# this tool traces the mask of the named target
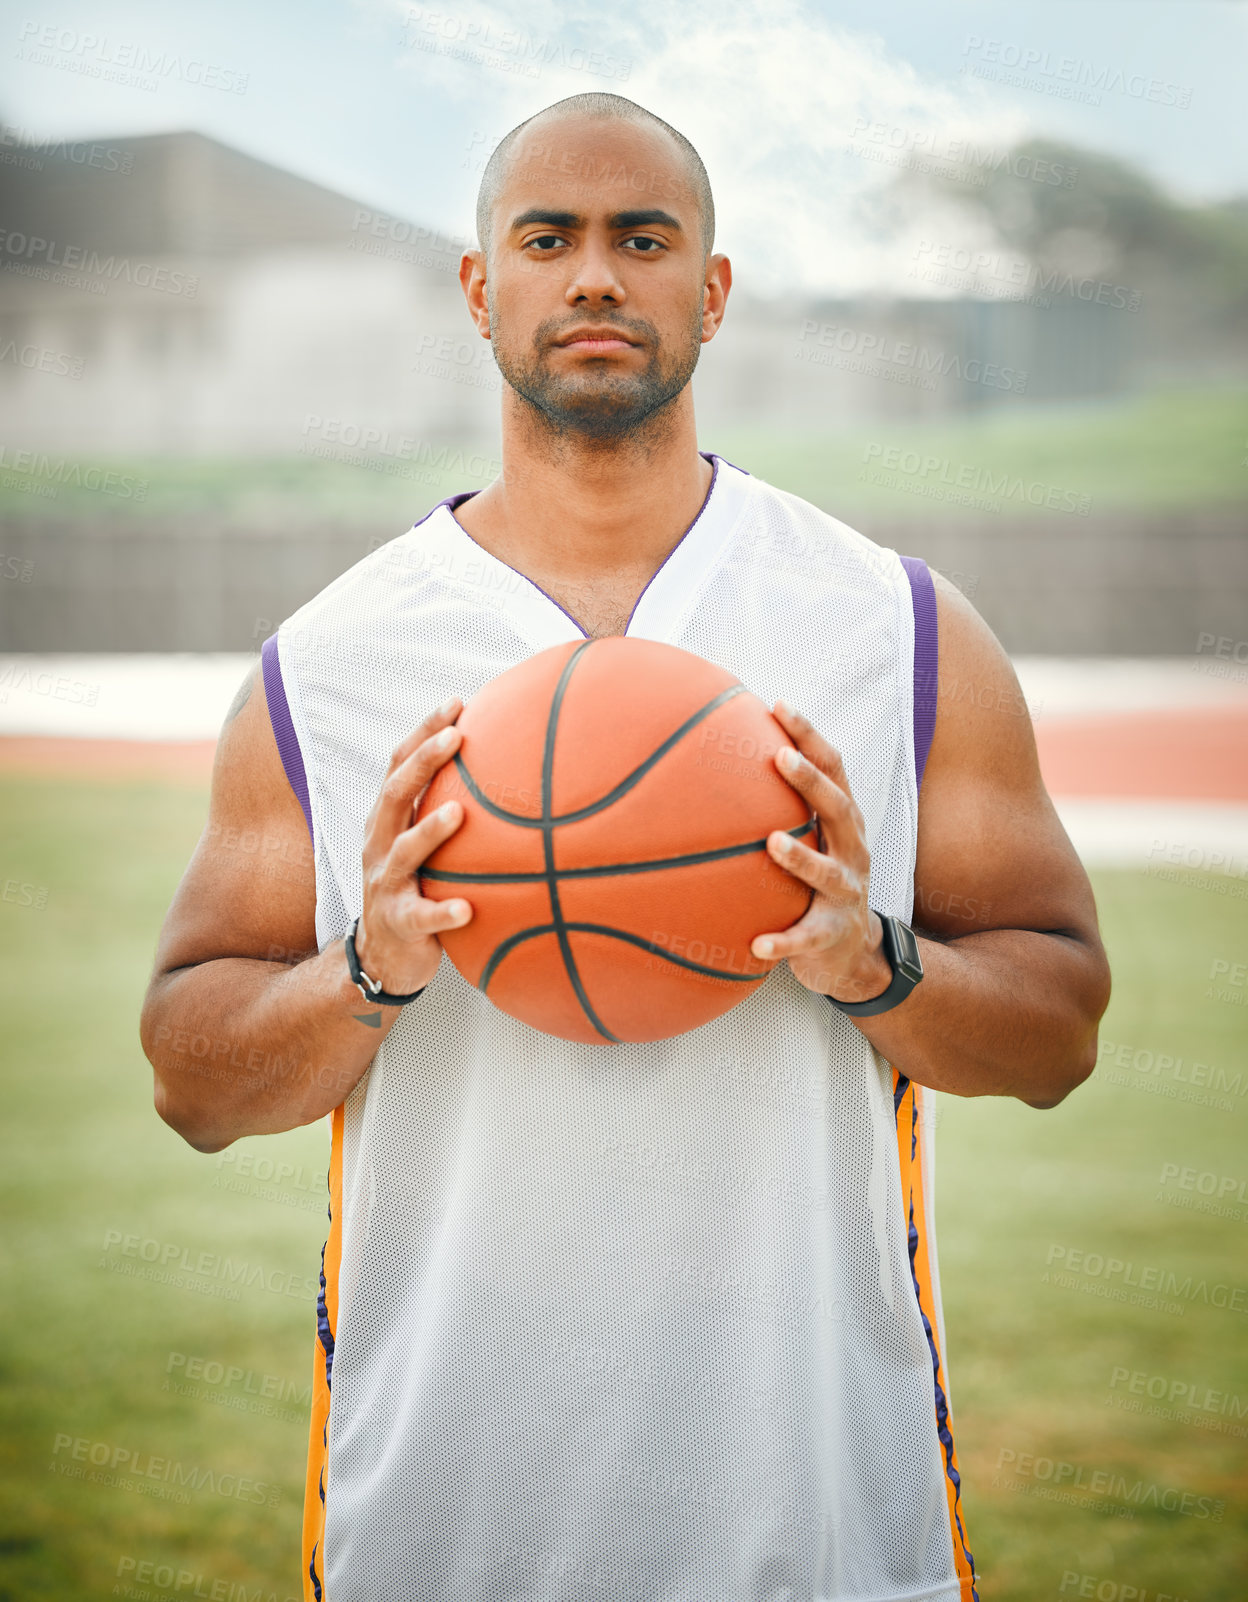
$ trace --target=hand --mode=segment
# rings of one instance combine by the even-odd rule
[[[459,899],[436,901],[421,896],[416,873],[427,857],[463,823],[461,803],[451,800],[413,826],[411,821],[422,794],[438,770],[456,753],[463,735],[453,724],[463,705],[457,696],[429,716],[394,752],[385,781],[367,822],[363,850],[363,912],[355,937],[356,952],[363,971],[391,994],[408,994],[424,987],[436,972],[442,953],[437,932],[466,924],[474,913],[469,903]]]
[[[881,995],[892,980],[891,968],[882,950],[882,926],[867,901],[870,861],[862,816],[850,792],[841,757],[805,718],[777,700],[772,712],[794,743],[776,752],[779,773],[804,798],[816,818],[823,850],[815,849],[778,829],[768,836],[769,855],[785,870],[815,891],[806,913],[786,931],[757,936],[750,949],[761,959],[787,958],[794,974],[808,989],[850,1003]]]

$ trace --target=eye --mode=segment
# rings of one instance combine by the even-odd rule
[[[657,253],[667,248],[662,242],[650,236],[640,235],[628,237],[623,243],[645,248],[636,253]]]
[[[567,243],[562,237],[554,234],[547,234],[541,236],[537,236],[529,241],[526,247],[533,246],[544,247],[536,253],[549,253],[550,248],[554,248]]]

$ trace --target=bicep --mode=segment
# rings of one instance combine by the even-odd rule
[[[987,929],[1025,929],[1096,938],[1095,904],[1087,877],[1052,804],[1042,781],[1029,712],[1009,658],[982,618],[951,584],[934,574],[938,614],[939,668],[936,724],[920,794],[913,922],[919,928],[950,937]]]
[[[303,812],[286,776],[271,728],[261,671],[258,663],[237,696],[220,737],[214,767],[207,823],[166,917],[155,960],[158,974],[222,957],[245,957],[287,961],[316,950],[315,915],[315,879],[311,841]]]

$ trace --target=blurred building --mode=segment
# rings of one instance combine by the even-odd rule
[[[253,650],[279,620],[381,541],[400,533],[446,493],[485,484],[496,474],[501,376],[469,320],[456,274],[465,245],[192,133],[38,147],[0,126],[0,492],[6,496],[0,581],[0,646],[8,650]],[[912,297],[756,300],[739,279],[720,335],[703,349],[694,382],[700,440],[711,446],[782,434],[809,456],[837,437],[919,421],[938,423],[1056,400],[1106,398],[1164,378],[1147,294],[992,252],[968,275],[971,253],[948,244],[916,264]],[[1057,523],[1044,511],[973,511],[916,495],[856,522],[871,538],[926,557],[966,586],[1010,649],[1032,652],[1184,652],[1198,636],[1238,638],[1248,580],[1240,507],[1200,507],[1183,517],[1112,509]]]
[[[0,385],[23,448],[76,450],[100,456],[294,454],[320,439],[367,441],[416,426],[426,438],[457,438],[476,431],[499,383],[487,349],[468,323],[455,274],[463,244],[400,221],[194,132],[44,149],[11,143],[0,150],[0,345]]]
[[[465,242],[381,212],[193,132],[38,148],[0,133],[0,390],[14,419],[5,431],[22,449],[80,451],[99,457],[287,455],[435,449],[440,441],[475,442],[496,435],[500,381],[487,344],[471,328],[456,275]],[[1130,383],[1135,322],[1129,309],[1084,301],[1072,286],[1020,297],[1009,284],[990,284],[986,294],[885,301],[761,302],[737,286],[722,335],[704,351],[695,384],[700,423],[708,430],[763,423],[819,429],[872,418],[940,416],[1042,399],[1109,394]]]

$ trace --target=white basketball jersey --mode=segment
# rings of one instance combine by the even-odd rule
[[[931,1096],[882,1059],[850,1020],[779,965],[742,1002],[709,1024],[659,1042],[588,1045],[550,1037],[501,1012],[445,959],[424,993],[401,1016],[333,1123],[330,1233],[323,1259],[304,1557],[306,1596],[339,1602],[966,1602],[975,1597],[949,1413],[931,1200]],[[934,608],[926,569],[714,456],[712,485],[699,515],[643,591],[626,633],[688,649],[727,669],[768,705],[783,697],[841,752],[871,847],[871,905],[910,918],[916,841],[916,608],[921,622],[919,770],[934,708]],[[458,495],[344,574],[286,621],[262,653],[273,729],[314,838],[319,943],[340,941],[360,907],[363,830],[395,747],[443,699],[463,698],[534,653],[584,633],[539,587],[479,546],[454,517]]]

